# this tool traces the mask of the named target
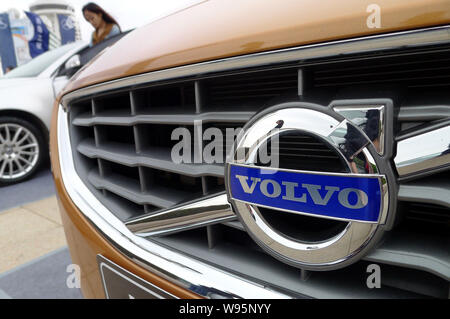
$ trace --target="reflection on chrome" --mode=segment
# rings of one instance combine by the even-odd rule
[[[384,127],[385,123],[384,118],[384,106],[339,106],[334,108],[335,111],[343,116],[348,120],[361,129],[373,145],[379,154],[383,156],[385,149],[385,132]]]
[[[164,211],[147,216],[142,217],[133,221],[126,223],[126,226],[137,235],[144,237],[155,235],[159,235],[183,231],[190,229],[232,220],[236,218],[231,206],[228,202],[226,194],[222,194],[216,195],[196,201],[179,205]]]
[[[364,155],[363,151],[370,142],[368,140],[356,127],[346,120],[339,124],[335,130],[331,134],[327,136],[327,139],[338,148],[340,152],[343,156],[352,173],[357,174],[369,173],[365,168],[370,166],[367,165],[367,161]]]
[[[409,177],[436,170],[450,167],[450,126],[449,125],[415,136],[406,139],[398,142],[397,147],[397,155],[395,158],[395,163],[400,177]]]
[[[373,157],[367,147],[371,143],[360,128],[347,120],[340,122],[333,117],[319,111],[306,108],[300,103],[285,104],[285,108],[277,109],[253,122],[251,126],[246,128],[245,134],[236,142],[235,155],[226,165],[226,187],[228,195],[239,218],[251,236],[259,241],[261,247],[269,253],[286,262],[308,270],[327,269],[335,269],[346,265],[351,262],[354,257],[370,247],[371,240],[383,232],[382,225],[387,222],[389,211],[389,189],[385,175],[380,174]],[[305,241],[294,239],[271,226],[260,213],[260,207],[266,207],[260,204],[249,203],[234,199],[232,194],[229,176],[232,166],[258,167],[256,154],[261,145],[260,141],[272,136],[268,133],[279,123],[283,123],[278,134],[289,132],[301,132],[309,134],[326,142],[346,164],[348,172],[341,174],[349,177],[354,176],[379,177],[380,185],[381,201],[379,219],[376,223],[346,220],[347,224],[339,233],[328,238],[315,241]],[[272,168],[266,168],[266,171],[289,171],[288,169]],[[330,175],[335,173],[314,172],[314,174]],[[278,211],[286,211],[285,209],[269,207]],[[304,215],[309,215],[303,212],[295,212]]]

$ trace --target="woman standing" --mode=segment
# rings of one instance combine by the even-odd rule
[[[82,9],[83,14],[85,18],[96,30],[92,33],[92,37],[90,47],[97,44],[108,38],[121,33],[120,27],[115,19],[98,5],[92,2],[85,5]]]

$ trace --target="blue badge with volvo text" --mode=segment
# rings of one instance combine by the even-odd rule
[[[314,215],[318,217],[339,219],[343,220],[375,223],[379,221],[381,206],[381,181],[378,175],[356,175],[328,173],[321,173],[268,168],[231,164],[229,174],[229,185],[233,199],[256,205],[288,212],[309,215]]]

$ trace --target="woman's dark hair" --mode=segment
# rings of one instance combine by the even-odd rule
[[[120,31],[121,31],[120,25],[118,23],[115,19],[102,8],[98,5],[92,2],[89,2],[91,3],[87,3],[82,9],[82,12],[88,11],[93,12],[97,14],[101,13],[102,15],[103,20],[108,23],[115,24],[118,26]]]

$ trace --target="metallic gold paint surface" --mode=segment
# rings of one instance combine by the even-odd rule
[[[321,42],[441,25],[450,23],[450,0],[349,0],[345,1],[327,0],[290,0],[276,1],[240,0],[238,5],[231,1],[210,0],[151,23],[129,34],[95,60],[88,68],[76,75],[64,92],[98,83],[128,76],[188,64],[228,57]],[[367,19],[371,13],[366,11],[369,4],[378,4],[381,9],[381,28],[370,29],[367,25]]]
[[[97,254],[100,254],[127,270],[149,282],[178,297],[184,299],[199,298],[199,296],[173,284],[165,279],[158,276],[139,266],[118,251],[104,238],[99,233],[82,214],[71,200],[66,191],[62,180],[58,154],[56,122],[57,122],[58,100],[54,108],[52,119],[52,127],[50,136],[52,171],[54,177],[60,212],[67,240],[73,263],[81,266],[81,289],[85,298],[105,298],[104,290],[102,285],[101,278],[96,258]]]

